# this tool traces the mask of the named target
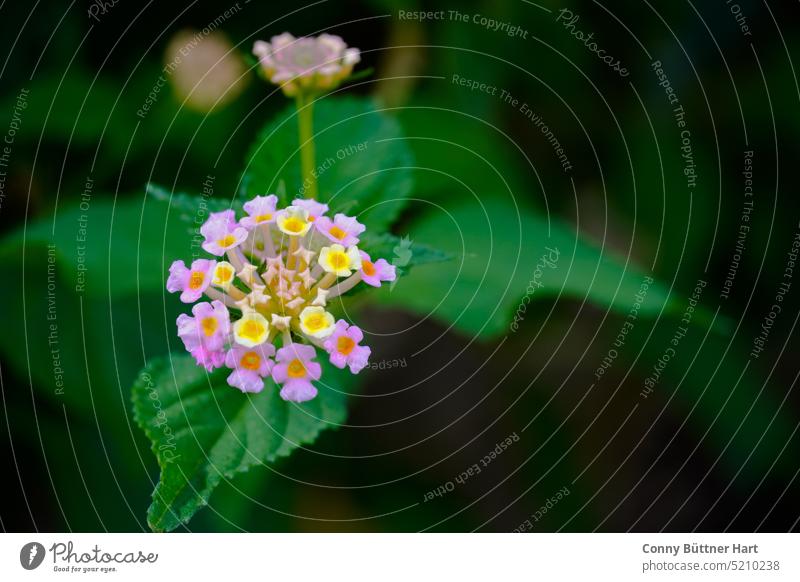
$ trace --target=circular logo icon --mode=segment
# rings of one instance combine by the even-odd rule
[[[37,542],[30,542],[23,546],[20,552],[20,562],[23,568],[27,570],[32,570],[40,566],[44,559],[46,552],[44,546]]]

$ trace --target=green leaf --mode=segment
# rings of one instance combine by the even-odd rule
[[[179,258],[186,260],[205,253],[200,248],[199,228],[210,212],[231,208],[231,201],[210,196],[193,196],[183,193],[173,193],[150,183],[146,197],[117,199],[101,193],[90,193],[82,207],[66,204],[57,208],[55,216],[42,219],[12,233],[0,241],[0,257],[7,260],[20,256],[24,249],[26,254],[47,252],[47,245],[53,245],[54,263],[70,287],[93,297],[119,296],[151,290],[163,290],[167,270],[172,261]]]
[[[191,226],[191,232],[198,228],[198,221],[204,220],[209,213],[222,211],[230,208],[239,212],[242,208],[229,200],[220,198],[214,198],[209,195],[194,195],[183,192],[173,192],[154,183],[148,183],[146,187],[146,193],[154,200],[170,206],[177,214],[177,219]]]
[[[431,202],[438,202],[444,197],[469,195],[473,192],[480,196],[508,191],[523,192],[531,200],[544,200],[537,193],[538,188],[530,178],[528,162],[520,153],[519,147],[502,130],[503,122],[485,118],[491,115],[490,111],[467,111],[473,100],[458,102],[459,97],[464,97],[463,89],[452,95],[443,96],[431,94],[417,95],[408,107],[397,111],[398,119],[404,129],[418,169],[415,175],[415,198]]]
[[[244,394],[226,384],[227,369],[208,374],[187,355],[172,355],[151,362],[140,374],[133,388],[132,399],[135,419],[151,441],[161,470],[160,480],[153,494],[153,501],[148,511],[148,523],[154,531],[169,531],[188,522],[196,511],[207,504],[213,491],[219,483],[257,466],[272,463],[304,445],[312,443],[323,429],[336,427],[346,419],[346,399],[345,386],[352,385],[353,380],[344,380],[350,374],[328,366],[323,366],[323,379],[317,383],[319,394],[314,400],[301,404],[285,402],[279,397],[277,386],[268,379],[263,393]]]
[[[381,294],[381,300],[386,304],[409,308],[423,315],[430,314],[466,333],[491,338],[509,331],[512,319],[522,320],[527,309],[520,300],[528,294],[530,300],[563,295],[626,313],[631,309],[636,295],[647,274],[632,264],[581,239],[573,229],[554,220],[549,221],[529,209],[495,199],[463,201],[448,205],[444,214],[427,214],[408,230],[414,239],[453,254],[455,261],[418,267],[390,294]],[[666,313],[680,313],[685,301],[655,281],[650,287],[639,311],[641,315],[657,315],[663,307]],[[537,270],[541,257],[552,255],[548,248],[557,251],[558,260]]]
[[[419,244],[407,237],[399,237],[390,233],[374,234],[368,232],[363,234],[359,245],[374,259],[382,258],[399,268],[408,269],[413,266],[447,261],[452,259],[452,255],[424,244]]]
[[[414,165],[412,155],[404,140],[399,124],[366,99],[322,97],[314,105],[314,129],[320,200],[329,204],[333,212],[355,213],[369,227],[379,231],[388,229],[405,206],[413,183],[410,167]],[[280,200],[285,204],[295,197],[303,197],[296,112],[295,107],[290,106],[263,130],[251,150],[242,183],[247,197],[275,191],[280,180],[285,180],[289,200]]]

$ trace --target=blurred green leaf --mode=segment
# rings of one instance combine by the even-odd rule
[[[398,122],[379,110],[368,99],[323,97],[314,104],[314,126],[320,200],[329,204],[333,212],[356,214],[370,229],[385,230],[392,224],[406,204],[413,182],[410,168],[413,164],[413,157],[403,138]],[[252,148],[243,181],[247,197],[275,191],[280,180],[285,180],[289,198],[303,197],[295,106],[290,106],[263,130]]]
[[[9,279],[0,291],[3,303],[9,307],[4,317],[6,333],[0,336],[0,347],[4,358],[24,377],[30,377],[38,395],[66,405],[71,413],[98,414],[93,405],[101,409],[115,398],[125,400],[117,386],[127,387],[141,366],[142,345],[164,347],[164,330],[159,324],[167,318],[174,318],[172,306],[166,306],[156,293],[162,289],[164,275],[158,267],[163,234],[160,229],[151,230],[137,246],[138,205],[132,201],[118,204],[115,214],[111,200],[97,200],[85,214],[78,208],[63,209],[54,220],[45,219],[29,224],[26,231],[19,230],[10,234],[0,242],[0,253]],[[87,241],[75,240],[85,227]],[[84,214],[88,219],[79,226],[78,218]],[[154,218],[156,212],[145,214]]]
[[[135,419],[151,441],[161,469],[161,476],[148,511],[148,523],[154,531],[169,531],[188,522],[196,511],[207,504],[212,492],[221,481],[286,456],[299,447],[313,442],[323,429],[336,427],[346,419],[345,373],[326,365],[317,398],[301,405],[282,401],[273,382],[268,380],[265,390],[258,394],[245,394],[227,385],[225,378],[230,371],[219,370],[209,375],[186,354],[154,359],[142,372],[133,387],[132,399]]]
[[[42,219],[12,233],[0,241],[0,257],[13,258],[37,248],[44,254],[47,245],[53,245],[54,265],[71,287],[93,297],[118,296],[138,292],[163,289],[169,264],[177,258],[187,259],[204,253],[200,247],[199,228],[209,213],[231,207],[230,201],[209,196],[194,196],[184,193],[174,193],[149,183],[146,197],[116,199],[93,192],[84,206],[67,205],[58,207],[53,218]]]
[[[435,93],[419,95],[410,106],[397,110],[396,114],[408,138],[408,143],[413,153],[417,170],[414,176],[416,198],[428,201],[457,196],[470,191],[484,197],[488,193],[511,192],[526,192],[526,199],[532,202],[544,199],[534,185],[531,163],[506,129],[485,117],[483,112],[469,110],[466,104],[455,106],[456,99],[467,90],[443,96]],[[467,91],[467,98],[473,96]]]
[[[206,197],[189,194],[185,192],[173,192],[157,184],[152,183],[148,183],[146,187],[147,194],[157,201],[168,204],[175,210],[180,212],[178,218],[187,223],[195,224],[195,218],[199,208],[205,207],[206,212],[218,212],[230,208],[236,209],[232,202],[224,199]]]
[[[553,220],[549,221],[527,208],[493,199],[458,202],[445,209],[447,213],[426,215],[409,229],[414,239],[451,253],[457,258],[447,263],[419,266],[391,293],[380,296],[386,304],[410,308],[422,314],[428,313],[466,333],[492,338],[507,329],[525,294],[534,299],[564,295],[627,314],[647,274],[634,265],[581,239],[573,229]],[[639,311],[640,315],[656,315],[664,308],[666,313],[681,313],[684,302],[655,281],[650,287]],[[551,263],[556,267],[536,268],[543,255],[551,256],[549,249],[557,252],[558,260]]]

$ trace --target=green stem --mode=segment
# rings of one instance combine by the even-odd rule
[[[298,113],[298,119],[301,163],[303,183],[307,198],[318,199],[318,188],[315,173],[315,149],[313,133],[313,96],[300,93],[297,97],[296,102]]]

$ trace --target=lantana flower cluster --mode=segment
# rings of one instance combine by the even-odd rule
[[[396,278],[395,267],[383,259],[374,260],[357,245],[366,228],[356,218],[342,214],[328,217],[328,206],[314,200],[296,199],[286,208],[278,209],[276,195],[256,196],[244,204],[246,215],[237,221],[234,210],[212,213],[200,229],[203,239],[202,248],[216,258],[194,260],[189,267],[181,260],[174,261],[169,270],[167,291],[180,294],[180,301],[191,303],[207,298],[193,306],[191,315],[182,314],[177,318],[178,335],[198,364],[210,371],[224,366],[230,369],[227,384],[244,392],[257,393],[262,391],[268,378],[281,386],[280,395],[286,401],[303,402],[314,398],[318,392],[313,383],[321,378],[320,352],[335,366],[357,374],[367,365],[371,349],[363,344],[363,330],[341,319],[337,321],[327,308],[331,301],[360,284],[377,287]]]

